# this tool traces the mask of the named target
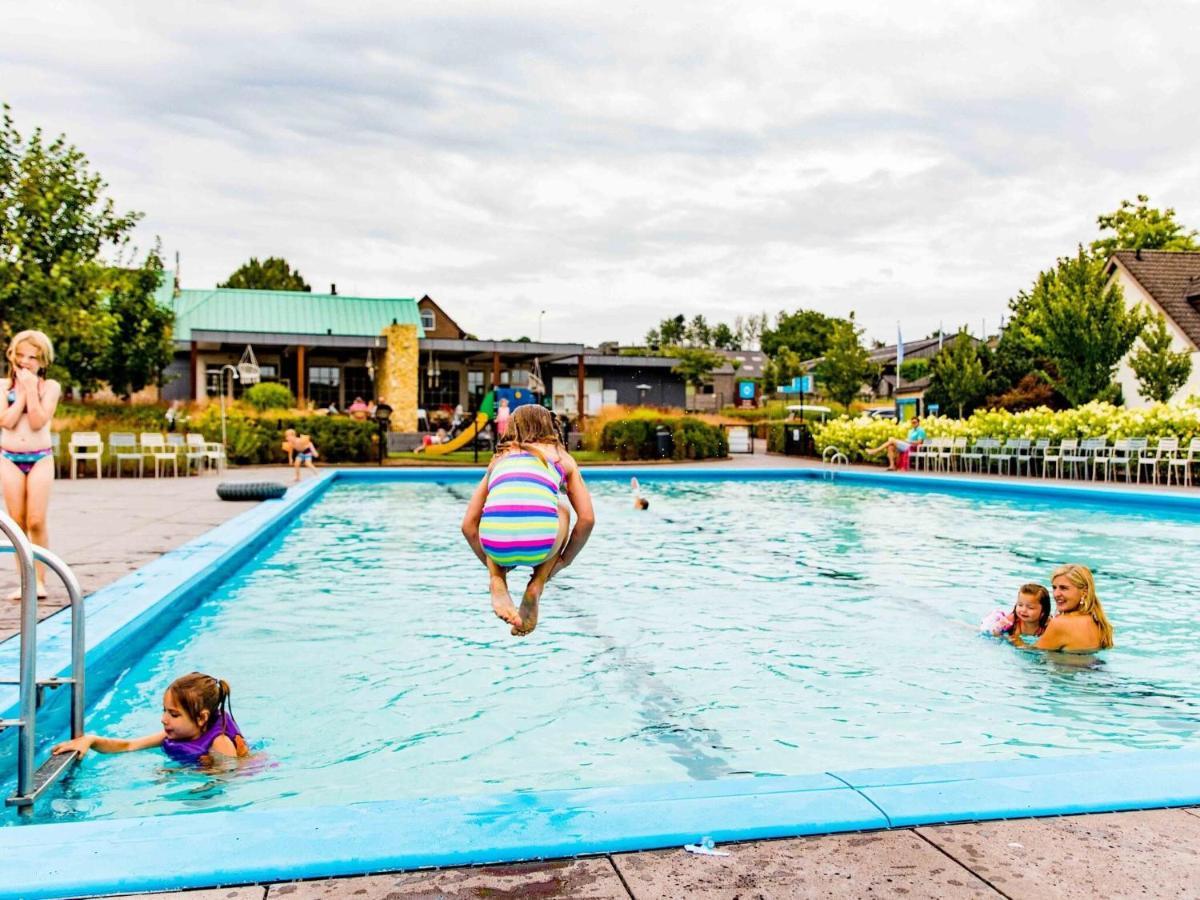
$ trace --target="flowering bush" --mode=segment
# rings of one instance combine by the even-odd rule
[[[1157,404],[1136,410],[1095,402],[1069,410],[1057,411],[1042,407],[1014,413],[1006,410],[978,410],[965,420],[931,416],[922,421],[928,437],[966,437],[970,443],[985,437],[1003,440],[1019,438],[1061,440],[1106,437],[1110,443],[1121,438],[1144,437],[1153,440],[1164,437],[1178,437],[1181,446],[1186,446],[1192,438],[1200,437],[1200,402],[1190,401],[1184,404]],[[814,437],[818,454],[834,445],[854,462],[877,458],[865,457],[864,448],[881,444],[890,437],[905,438],[909,426],[881,419],[845,418],[814,426]]]

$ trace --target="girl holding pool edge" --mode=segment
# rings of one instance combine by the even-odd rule
[[[596,522],[591,499],[577,464],[563,446],[549,410],[535,404],[526,404],[512,414],[504,440],[467,505],[461,531],[478,558],[488,568],[493,612],[511,626],[511,634],[522,637],[532,632],[537,625],[539,600],[547,581],[572,562],[585,545]],[[507,587],[507,573],[520,564],[534,567],[518,611]],[[570,512],[562,501],[563,492],[576,515],[575,527],[570,529]]]
[[[45,379],[45,371],[53,361],[53,349],[49,338],[42,331],[26,330],[15,335],[6,351],[10,375],[0,387],[0,480],[8,513],[36,545],[48,547],[46,520],[50,492],[55,473],[51,433],[51,423],[62,392],[58,382]],[[36,563],[36,592],[39,599],[46,598],[45,566]],[[20,600],[20,591],[8,598]]]
[[[175,680],[164,693],[162,704],[161,731],[131,739],[118,739],[89,734],[56,745],[51,749],[54,754],[77,752],[81,758],[91,749],[104,753],[121,753],[159,747],[173,760],[186,763],[208,765],[212,763],[214,754],[225,757],[238,758],[248,756],[250,751],[240,730],[232,715],[229,700],[231,691],[228,682],[200,672],[192,672]]]

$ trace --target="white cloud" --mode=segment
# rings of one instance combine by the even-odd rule
[[[1159,3],[1152,15],[1112,3],[1010,4],[861,3],[841,10],[783,4],[519,4],[448,3],[356,4],[348,12],[317,4],[171,4],[29,4],[7,16],[0,42],[0,96],[12,105],[20,128],[66,132],[106,177],[121,207],[145,210],[142,235],[182,254],[185,285],[212,285],[250,255],[285,255],[317,287],[379,295],[434,295],[464,326],[481,335],[536,333],[538,309],[548,309],[542,334],[553,340],[635,340],[665,315],[703,313],[715,319],[805,305],[841,315],[853,308],[873,336],[925,333],[938,325],[997,323],[1007,300],[1055,257],[1094,237],[1096,215],[1141,191],[1200,226],[1200,186],[1191,49],[1200,14],[1195,4]]]

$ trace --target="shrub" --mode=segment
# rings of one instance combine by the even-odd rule
[[[689,459],[722,458],[728,455],[728,442],[723,430],[693,417],[671,417],[653,413],[633,416],[608,422],[603,427],[600,439],[600,449],[617,452],[622,460],[657,458],[657,433],[660,426],[671,430],[674,443],[673,458],[678,460]]]
[[[260,412],[275,409],[289,410],[295,408],[295,399],[291,391],[284,385],[271,382],[262,382],[253,385],[244,392],[242,400]]]
[[[368,462],[377,458],[376,442],[377,426],[372,422],[363,422],[340,416],[319,416],[279,413],[267,413],[260,416],[242,407],[234,406],[226,411],[227,454],[231,461],[240,464],[261,464],[286,461],[286,453],[282,450],[283,434],[289,428],[310,435],[320,454],[320,460],[326,462]],[[219,407],[209,406],[193,423],[210,441],[221,441],[221,421]]]
[[[966,437],[970,443],[984,437],[1004,440],[1017,438],[1061,440],[1105,437],[1111,443],[1120,438],[1145,437],[1153,440],[1163,437],[1178,437],[1182,446],[1200,435],[1200,405],[1193,401],[1183,405],[1158,404],[1135,410],[1094,402],[1070,410],[1058,411],[1040,407],[1015,413],[1005,410],[978,410],[965,420],[930,416],[922,421],[928,437]],[[909,426],[880,419],[859,418],[836,420],[814,427],[817,453],[832,445],[837,447],[853,461],[864,461],[864,447],[881,444],[889,437],[904,437]]]

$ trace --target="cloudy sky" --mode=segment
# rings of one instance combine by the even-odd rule
[[[871,337],[892,339],[899,319],[908,338],[961,324],[994,330],[1009,298],[1058,256],[1095,237],[1095,217],[1140,192],[1200,228],[1200,73],[1195,64],[1200,5],[1159,2],[1151,14],[1114,2],[859,2],[841,11],[829,3],[487,3],[320,3],[44,3],[5,2],[0,40],[0,92],[22,131],[66,132],[105,177],[119,206],[146,212],[138,240],[181,255],[184,286],[210,287],[250,256],[285,256],[316,289],[376,296],[433,296],[467,329],[484,337],[537,336],[540,309],[545,340],[635,342],[664,315],[704,313],[711,320],[804,307],[842,316],[853,309]]]

